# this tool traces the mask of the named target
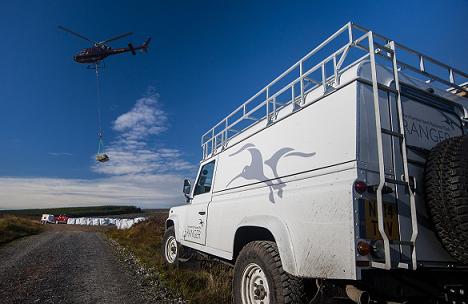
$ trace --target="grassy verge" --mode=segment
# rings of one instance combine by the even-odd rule
[[[42,228],[40,224],[27,219],[10,216],[6,216],[1,218],[0,219],[0,245],[11,241],[15,239],[34,234],[41,232]]]
[[[160,274],[161,279],[166,286],[181,293],[183,297],[193,303],[202,303],[206,304],[217,303],[230,303],[231,295],[231,288],[232,270],[227,266],[213,262],[203,262],[198,269],[175,269],[167,266],[164,262],[161,252],[161,244],[164,231],[164,223],[168,213],[163,213],[154,216],[147,221],[138,224],[127,230],[113,230],[106,232],[109,237],[115,240],[133,253],[141,262],[146,267],[156,269]]]

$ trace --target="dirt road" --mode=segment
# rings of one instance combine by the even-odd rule
[[[41,234],[24,238],[0,247],[0,303],[133,303],[177,303],[181,300],[169,295],[167,291],[151,286],[128,265],[120,260],[116,251],[101,233],[84,229],[71,229],[63,225],[59,225]]]

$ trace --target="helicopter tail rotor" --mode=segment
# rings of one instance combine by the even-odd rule
[[[132,44],[133,43],[129,43],[128,46],[129,50],[131,51],[132,55],[136,55],[136,53],[135,49]]]
[[[142,46],[142,51],[146,53],[148,50],[149,44],[151,40],[151,37],[149,37],[144,43]]]

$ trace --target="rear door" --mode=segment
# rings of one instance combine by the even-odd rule
[[[404,88],[402,96],[404,115],[405,132],[410,153],[409,156],[410,160],[421,161],[425,161],[423,150],[429,150],[437,144],[448,138],[461,135],[463,134],[462,123],[460,119],[460,114],[456,113],[463,111],[454,104],[451,104],[434,95],[430,95],[408,88]],[[420,153],[416,153],[419,149]]]
[[[451,263],[453,260],[438,239],[426,206],[425,197],[424,172],[427,155],[431,148],[448,138],[462,135],[464,131],[460,117],[464,114],[460,105],[440,97],[435,94],[400,83],[402,90],[401,95],[403,114],[404,131],[406,139],[409,175],[414,178],[416,185],[415,194],[418,225],[418,235],[416,243],[417,260],[422,263],[427,262],[436,262]],[[360,164],[367,176],[367,181],[373,185],[378,183],[378,163],[375,139],[376,137],[373,103],[372,86],[365,84],[361,84],[359,90],[359,136],[358,157]],[[383,200],[390,203],[397,207],[390,212],[384,204],[386,214],[392,214],[385,223],[390,222],[393,228],[398,224],[393,233],[388,232],[392,237],[405,241],[410,240],[412,235],[411,214],[409,203],[409,198],[406,187],[395,185],[393,193],[385,195]],[[398,180],[402,179],[403,170],[401,154],[400,139],[394,136],[382,135],[383,150],[386,173],[387,177]],[[379,90],[379,101],[382,127],[400,133],[397,106],[394,94],[383,90]],[[366,209],[366,228],[362,231],[373,231],[375,218],[372,206]],[[401,250],[400,262],[411,262],[411,251],[409,246],[402,246]]]
[[[201,165],[193,190],[193,198],[190,205],[187,206],[187,209],[183,237],[185,241],[192,242],[203,245],[206,243],[206,229],[208,214],[208,206],[211,201],[212,195],[212,188],[216,164],[215,160],[211,160]]]
[[[411,87],[403,86],[402,95],[402,103],[404,115],[404,125],[408,151],[408,163],[409,175],[414,177],[416,182],[416,202],[418,213],[418,222],[417,257],[419,262],[430,261],[451,261],[452,259],[442,247],[433,229],[431,220],[427,211],[425,202],[424,169],[427,155],[431,148],[448,138],[463,135],[463,129],[460,117],[462,111],[459,106],[430,93],[415,89]],[[406,204],[400,202],[401,213],[400,220],[400,231],[402,239],[409,239],[411,234],[411,222],[409,216],[404,216]],[[398,189],[399,197],[406,197],[403,189]],[[398,172],[400,168],[396,165],[395,169],[397,176],[401,176],[402,171]],[[408,260],[410,255],[409,248],[404,248],[408,250],[405,255]],[[400,154],[396,152],[395,157],[398,163]]]

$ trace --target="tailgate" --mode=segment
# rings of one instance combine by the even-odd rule
[[[459,105],[457,105],[427,92],[413,89],[414,88],[403,87],[402,101],[404,116],[405,135],[407,140],[409,173],[410,176],[414,176],[416,181],[416,201],[419,233],[416,245],[417,255],[418,262],[452,262],[453,260],[443,248],[437,236],[432,227],[432,223],[427,211],[424,196],[425,191],[424,184],[424,167],[427,154],[431,148],[448,138],[458,136],[463,134],[463,129],[460,117],[462,110]],[[403,216],[400,219],[400,232],[403,239],[409,239],[411,232],[411,228],[410,219]]]
[[[407,142],[410,152],[410,159],[417,160],[424,162],[425,158],[421,158],[424,150],[429,150],[437,144],[445,139],[463,134],[462,124],[459,113],[462,113],[462,109],[457,105],[444,100],[434,95],[430,95],[423,93],[417,93],[412,89],[404,88],[402,96],[402,102],[404,113],[404,125]]]

